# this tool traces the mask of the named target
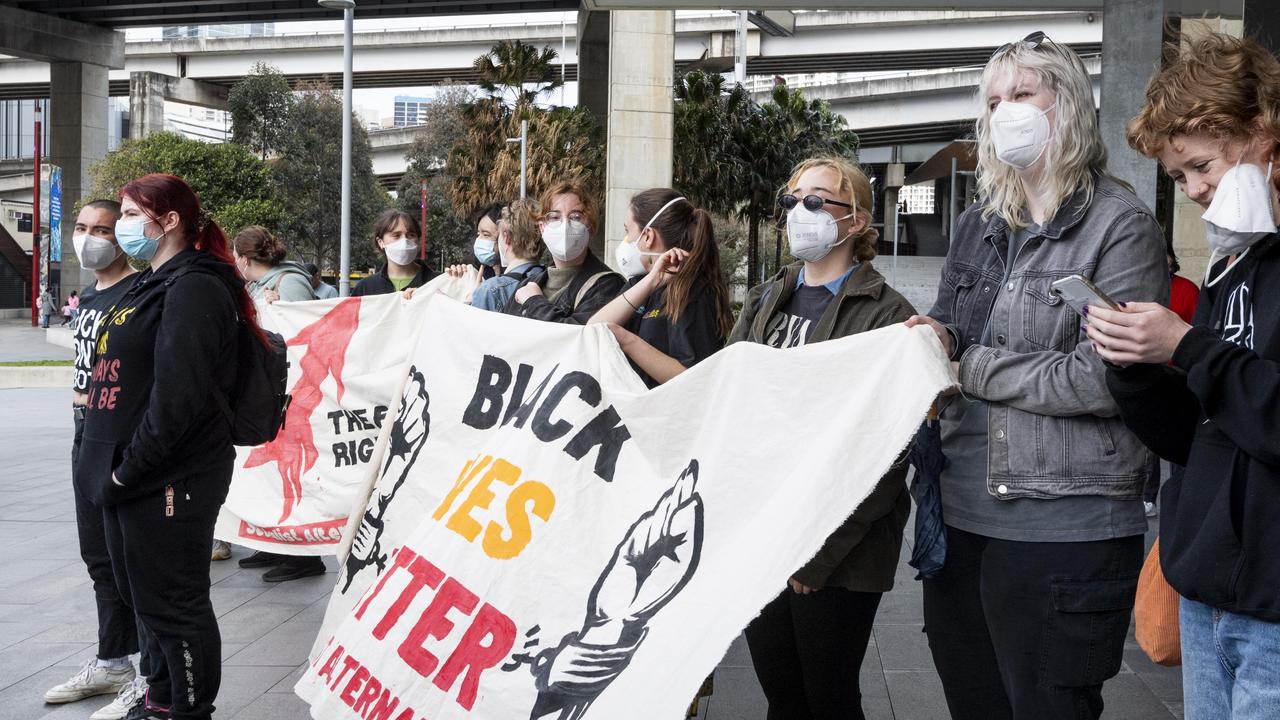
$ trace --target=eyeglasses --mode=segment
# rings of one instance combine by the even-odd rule
[[[1016,45],[1022,44],[1027,45],[1029,50],[1035,50],[1042,46],[1045,42],[1052,42],[1043,31],[1036,31],[1029,34],[1020,41],[1007,43],[999,47],[992,55],[990,59],[994,59],[1011,49]]]
[[[544,222],[551,223],[560,222],[566,218],[560,211],[552,211],[545,214],[542,218]],[[582,223],[585,217],[584,213],[579,211],[573,211],[567,215],[569,221]]]
[[[796,207],[796,205],[801,204],[807,209],[815,212],[823,208],[824,205],[829,204],[849,209],[853,209],[853,205],[839,201],[827,199],[816,195],[809,195],[799,198],[793,194],[784,194],[777,199],[783,209],[789,211]]]

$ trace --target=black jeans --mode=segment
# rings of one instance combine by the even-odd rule
[[[73,482],[73,489],[80,553],[93,584],[97,608],[98,628],[98,658],[106,660],[126,657],[138,651],[146,643],[139,636],[141,628],[136,621],[134,612],[125,602],[117,586],[106,542],[102,508],[86,500]],[[74,434],[72,453],[73,476],[82,436],[84,421],[82,408],[73,408]],[[148,658],[143,657],[141,666],[148,670]]]
[[[1144,550],[1142,535],[1101,541],[1064,543],[1004,541],[947,527],[947,559],[942,573],[924,581],[923,593],[925,626],[934,663],[942,681],[950,713],[955,720],[1071,720],[1099,718],[1103,709],[1102,684],[1119,671]]]
[[[107,540],[117,581],[125,600],[131,604],[147,631],[148,648],[158,660],[148,677],[151,703],[170,708],[173,720],[209,720],[220,685],[221,638],[210,598],[209,559],[212,547],[214,524],[227,493],[232,463],[219,461],[217,469],[192,475],[173,486],[173,515],[167,517],[164,491],[104,508]]]
[[[768,702],[768,720],[863,720],[859,674],[882,593],[857,592],[829,586],[807,595],[798,594],[788,588],[768,604],[746,629],[745,633],[754,668]]]

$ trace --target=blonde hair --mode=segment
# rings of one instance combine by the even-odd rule
[[[1043,85],[1056,93],[1056,111],[1049,141],[1042,156],[1045,212],[1046,218],[1052,218],[1077,191],[1084,190],[1083,206],[1091,204],[1095,185],[1094,174],[1106,174],[1107,153],[1098,127],[1092,84],[1088,72],[1079,57],[1070,47],[1045,40],[1036,46],[1024,41],[1012,44],[989,61],[983,71],[977,98],[981,108],[976,124],[978,153],[977,174],[978,192],[986,204],[982,214],[985,220],[996,214],[1012,228],[1019,229],[1028,225],[1023,213],[1027,201],[1017,170],[997,157],[990,131],[991,110],[987,102],[992,82],[1027,69],[1035,74]]]
[[[854,259],[860,262],[871,261],[876,256],[876,243],[879,238],[879,232],[871,227],[873,198],[869,179],[864,171],[857,165],[844,158],[836,156],[821,156],[804,160],[796,165],[780,194],[789,193],[797,184],[801,175],[808,170],[815,168],[829,168],[836,172],[840,179],[836,191],[849,197],[857,218],[865,216],[866,222],[863,232],[853,237]]]
[[[1167,66],[1152,77],[1146,89],[1146,103],[1127,128],[1127,139],[1131,147],[1145,156],[1153,157],[1161,151],[1172,136],[1205,134],[1220,141],[1246,141],[1259,135],[1280,143],[1280,61],[1254,40],[1237,38],[1218,33],[1212,33],[1193,41],[1183,52],[1173,43],[1166,46]]]

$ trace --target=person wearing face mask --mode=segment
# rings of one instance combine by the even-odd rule
[[[473,242],[473,254],[479,267],[482,281],[493,278],[501,274],[503,268],[498,248],[501,220],[508,203],[502,202],[494,202],[479,209],[476,213],[476,237]]]
[[[540,232],[555,265],[544,274],[523,279],[505,309],[506,313],[545,321],[575,324],[584,324],[601,308],[618,295],[625,281],[592,253],[587,245],[598,224],[598,208],[593,198],[573,183],[563,182],[542,193],[540,204]]]
[[[947,551],[943,570],[923,581],[924,618],[930,648],[952,718],[1078,719],[1102,714],[1102,683],[1119,672],[1143,554],[1146,522],[1142,499],[1149,453],[1116,416],[1116,404],[1106,389],[1103,363],[1081,331],[1080,319],[1050,287],[1052,282],[1079,272],[1117,301],[1167,301],[1169,284],[1161,230],[1148,209],[1123,184],[1108,175],[1089,74],[1074,50],[1037,33],[998,49],[983,70],[979,96],[983,104],[976,124],[979,200],[956,220],[936,302],[926,316],[914,316],[907,324],[930,326],[954,362],[961,392],[940,399],[943,449],[950,463],[939,481]]]
[[[43,697],[47,703],[73,702],[96,695],[117,693],[115,700],[90,716],[95,720],[119,720],[145,691],[149,657],[143,657],[140,677],[128,656],[146,647],[139,639],[140,628],[134,614],[117,587],[105,536],[102,508],[92,503],[74,482],[73,488],[80,553],[92,581],[97,610],[98,646],[96,658],[90,660],[70,679],[48,690]],[[82,267],[94,272],[95,282],[83,290],[79,310],[72,324],[75,352],[73,380],[73,427],[72,465],[74,474],[84,431],[84,420],[89,398],[88,391],[96,343],[103,330],[105,316],[132,286],[137,274],[115,240],[115,225],[120,216],[120,203],[110,200],[98,200],[87,203],[77,215],[72,244]]]
[[[754,668],[769,704],[768,718],[858,719],[864,717],[857,679],[882,594],[892,588],[911,501],[905,482],[907,467],[904,456],[882,477],[867,498],[823,544],[818,553],[792,575],[787,585],[745,629]],[[813,158],[796,166],[778,201],[786,214],[786,231],[791,253],[800,260],[750,291],[729,340],[789,348],[839,338],[903,322],[913,313],[912,307],[872,266],[878,234],[871,226],[872,191],[863,170],[843,158]]]
[[[272,299],[288,302],[305,301],[318,299],[311,283],[311,276],[302,264],[285,260],[287,253],[285,246],[277,237],[265,228],[256,225],[244,227],[235,237],[232,243],[233,255],[237,268],[247,283],[246,287],[253,299],[263,299],[266,292],[272,291]]]
[[[710,216],[673,190],[656,187],[633,195],[624,224],[626,237],[616,253],[618,267],[628,279],[623,292],[593,316],[589,323],[607,323],[633,366],[650,388],[665,382],[722,348],[733,323],[727,284],[722,272]]]
[[[1280,61],[1255,41],[1210,33],[1182,48],[1170,48],[1171,61],[1148,83],[1145,106],[1127,128],[1130,146],[1155,159],[1190,198],[1205,208],[1206,237],[1213,256],[1192,322],[1155,303],[1128,303],[1118,310],[1091,309],[1086,331],[1109,366],[1105,377],[1125,422],[1158,455],[1185,468],[1167,481],[1161,493],[1160,562],[1164,576],[1179,595],[1184,714],[1188,720],[1257,720],[1280,717],[1280,530],[1274,515],[1280,504],[1280,238],[1275,225],[1280,212]]]
[[[387,261],[377,272],[362,279],[351,290],[351,296],[387,294],[421,286],[437,275],[419,260],[421,232],[418,220],[408,213],[394,209],[387,209],[375,219],[373,230],[373,242],[385,256]]]
[[[147,649],[156,661],[148,676],[148,690],[126,716],[131,720],[209,720],[220,683],[221,641],[210,597],[209,563],[215,522],[230,485],[235,456],[230,423],[232,393],[241,343],[269,344],[230,253],[228,239],[187,183],[173,175],[149,174],[126,183],[120,192],[122,216],[115,225],[116,241],[125,253],[150,265],[114,305],[102,321],[90,375],[82,441],[75,465],[74,482],[87,499],[102,506],[106,541],[118,589],[147,630]]]
[[[536,215],[537,208],[531,203],[521,200],[502,208],[497,226],[496,245],[500,265],[507,270],[504,274],[487,279],[478,286],[472,296],[472,306],[485,310],[500,312],[507,306],[522,281],[545,274],[546,268],[541,265],[541,259],[545,250]]]

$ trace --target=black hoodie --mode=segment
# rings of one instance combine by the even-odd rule
[[[158,270],[146,270],[118,302],[102,324],[90,380],[83,439],[74,480],[85,497],[105,506],[161,490],[167,486],[193,479],[230,483],[229,465],[234,456],[229,424],[213,394],[228,396],[234,384],[238,309],[234,291],[244,286],[233,266],[190,248],[173,257]],[[208,472],[226,467],[225,477],[203,478]],[[174,275],[190,265],[190,269],[170,282]]]
[[[1161,457],[1187,467],[1182,479],[1170,479],[1161,492],[1161,565],[1166,578],[1182,596],[1217,608],[1280,623],[1280,524],[1275,521],[1280,502],[1280,235],[1272,235],[1255,245],[1215,287],[1202,289],[1193,326],[1176,349],[1171,366],[1140,365],[1108,370],[1108,384],[1127,426]],[[1224,265],[1217,264],[1210,277],[1217,277]]]

